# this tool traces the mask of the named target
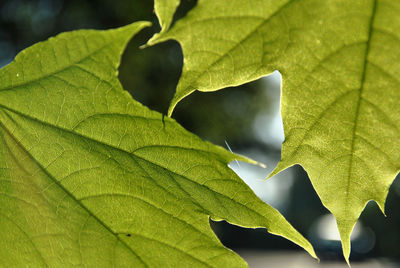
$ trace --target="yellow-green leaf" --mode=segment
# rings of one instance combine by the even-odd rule
[[[235,159],[251,161],[204,141],[185,130],[172,119],[150,110],[134,100],[120,85],[117,70],[122,52],[130,38],[149,23],[139,22],[118,29],[105,31],[84,30],[61,34],[44,42],[39,43],[21,52],[12,63],[0,70],[0,216],[0,260],[3,267],[73,267],[245,267],[246,263],[236,254],[221,244],[209,226],[209,219],[225,219],[234,224],[250,227],[265,227],[272,233],[286,237],[303,247],[315,256],[311,245],[273,208],[261,201],[226,164]]]
[[[174,14],[180,2],[179,0],[154,0],[154,4],[155,12],[158,18],[162,31],[163,32],[169,29],[170,26],[172,22]]]
[[[170,107],[169,115],[179,100],[196,90],[211,91],[248,82],[268,74],[277,69],[282,73],[282,112],[285,134],[281,161],[273,174],[295,164],[301,164],[308,173],[313,184],[323,203],[336,217],[342,240],[344,255],[347,261],[350,251],[350,234],[361,212],[369,200],[375,200],[383,211],[388,188],[399,171],[400,161],[400,2],[387,0],[364,0],[358,1],[336,0],[325,1],[315,0],[283,0],[279,1],[263,0],[235,0],[229,1],[199,0],[197,6],[183,19],[179,21],[167,32],[158,37],[154,43],[169,39],[176,39],[182,45],[184,56],[183,72]]]
[[[157,17],[160,25],[161,27],[161,32],[159,33],[154,34],[154,36],[149,40],[145,46],[153,44],[153,40],[157,39],[159,35],[161,35],[169,29],[173,20],[173,16],[174,16],[176,10],[180,3],[180,0],[154,0],[154,10]]]

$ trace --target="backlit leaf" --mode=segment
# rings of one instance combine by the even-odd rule
[[[283,0],[279,1],[263,0],[235,0],[229,1],[199,0],[197,6],[183,19],[179,21],[167,32],[153,40],[153,44],[169,39],[176,39],[182,45],[184,56],[184,69],[170,108],[169,115],[179,100],[196,90],[211,91],[252,81],[277,69],[281,72],[283,81],[281,107],[285,133],[285,140],[282,150],[282,159],[273,174],[295,164],[300,164],[304,167],[324,205],[335,215],[342,240],[344,255],[347,261],[350,251],[350,234],[361,212],[369,200],[375,200],[383,211],[389,187],[399,170],[400,158],[400,2],[385,0],[364,0],[358,1],[336,0],[325,1],[315,0]]]
[[[217,220],[225,219],[234,224],[255,228],[264,226],[272,233],[286,237],[303,247],[315,256],[311,245],[274,209],[260,200],[250,189],[226,164],[233,160],[251,161],[202,140],[185,130],[172,119],[150,110],[134,100],[120,85],[117,70],[122,52],[130,38],[149,23],[139,22],[115,30],[103,31],[86,30],[64,33],[22,51],[12,63],[0,70],[0,228],[0,260],[3,267],[73,267],[242,267],[247,265],[239,256],[222,245],[209,227],[209,218]]]
[[[163,32],[169,29],[170,26],[173,19],[173,17],[174,13],[180,2],[179,0],[155,0],[154,3],[155,12],[158,18],[161,27]]]

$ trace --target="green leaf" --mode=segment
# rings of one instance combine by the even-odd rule
[[[178,6],[179,6],[180,0],[154,0],[154,4],[155,12],[158,18],[162,31],[163,32],[164,32],[169,29],[170,26],[172,22],[174,14]]]
[[[170,27],[171,23],[172,23],[174,14],[176,10],[180,3],[180,0],[154,0],[154,10],[158,19],[159,23],[161,27],[161,32],[159,33],[154,34],[154,36],[148,41],[146,45],[143,46],[143,48],[153,43],[153,40],[156,40],[158,37],[160,35],[167,31]]]
[[[375,200],[383,211],[389,187],[399,170],[400,162],[400,78],[400,35],[398,30],[400,26],[400,2],[384,0],[366,0],[358,1],[336,0],[326,1],[314,0],[280,1],[260,0],[256,1],[234,0],[227,4],[223,1],[199,0],[198,5],[183,19],[177,22],[171,30],[160,36],[154,43],[174,38],[182,45],[184,56],[184,69],[170,108],[169,115],[178,101],[195,90],[211,91],[248,82],[270,73],[277,68],[282,73],[283,81],[281,108],[286,138],[282,150],[282,159],[272,175],[294,164],[300,164],[304,167],[324,205],[335,215],[342,240],[344,255],[347,261],[350,251],[350,234],[361,212],[369,200]]]
[[[130,38],[149,23],[139,22],[115,30],[103,31],[84,30],[61,34],[22,51],[11,64],[0,70],[0,208],[0,260],[5,267],[22,267],[28,264],[37,267],[83,266],[88,267],[242,267],[247,265],[238,255],[221,245],[209,225],[209,218],[217,220],[225,219],[231,223],[252,228],[265,227],[272,233],[286,237],[303,247],[315,256],[312,246],[290,225],[278,211],[261,201],[250,189],[226,164],[233,160],[251,161],[204,141],[185,130],[172,119],[150,110],[132,99],[119,83],[117,70],[121,54]]]

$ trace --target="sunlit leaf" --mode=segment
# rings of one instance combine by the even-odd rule
[[[0,208],[0,260],[3,267],[76,267],[241,267],[247,265],[239,256],[222,245],[209,227],[209,218],[219,220],[224,219],[238,225],[250,227],[266,227],[272,233],[286,237],[303,247],[315,256],[311,245],[274,209],[260,200],[226,165],[234,159],[251,161],[202,140],[180,127],[175,121],[149,109],[134,100],[120,85],[117,69],[122,51],[131,37],[149,23],[139,22],[115,30],[103,31],[84,30],[61,34],[22,51],[11,64],[0,70]]]
[[[161,28],[162,28],[162,32],[168,30],[172,22],[174,14],[180,2],[179,0],[155,0],[154,3],[155,12],[158,18]]]
[[[176,10],[180,3],[180,0],[154,0],[154,11],[158,19],[159,23],[161,27],[161,32],[159,33],[154,34],[154,35],[148,42],[148,44],[143,46],[144,47],[153,43],[154,42],[152,41],[157,39],[159,35],[161,35],[169,29],[173,20],[174,15]]]
[[[315,0],[284,0],[280,1],[262,0],[249,1],[243,0],[222,1],[199,0],[197,6],[183,19],[179,21],[167,32],[158,37],[153,43],[171,39],[177,39],[183,48],[184,58],[183,72],[170,107],[169,115],[179,100],[196,90],[211,91],[252,81],[277,69],[282,73],[282,112],[285,134],[281,161],[273,174],[295,164],[301,164],[308,173],[313,184],[324,205],[335,215],[342,240],[344,255],[347,261],[350,251],[350,234],[361,212],[369,200],[375,200],[383,211],[388,188],[399,171],[400,161],[400,33],[400,2],[385,0],[366,0],[358,1],[336,0],[325,1]]]

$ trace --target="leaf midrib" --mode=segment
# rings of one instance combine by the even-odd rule
[[[351,154],[349,160],[349,166],[347,180],[346,182],[345,209],[347,212],[349,204],[349,194],[351,186],[351,177],[353,166],[355,150],[355,146],[357,137],[357,132],[359,120],[361,101],[363,99],[363,95],[366,78],[366,75],[368,63],[368,59],[373,31],[373,26],[375,18],[377,7],[377,0],[373,0],[373,4],[372,8],[371,17],[369,22],[368,33],[368,37],[366,43],[366,47],[364,55],[362,75],[361,78],[361,83],[357,100],[354,124],[352,131],[352,135],[350,151]],[[346,212],[346,216],[348,213]]]

